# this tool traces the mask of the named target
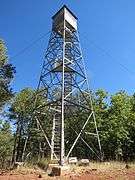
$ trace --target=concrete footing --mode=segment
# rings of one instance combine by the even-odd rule
[[[70,166],[69,165],[65,165],[61,166],[57,164],[49,164],[48,173],[49,176],[62,176],[68,174],[70,171]]]

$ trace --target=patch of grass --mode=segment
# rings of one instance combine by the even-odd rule
[[[50,159],[47,159],[43,158],[39,160],[38,159],[37,165],[38,167],[46,171],[50,162]]]

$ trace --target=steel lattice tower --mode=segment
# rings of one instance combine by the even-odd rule
[[[94,122],[95,129],[95,133],[88,133],[94,136],[97,140],[98,147],[101,153],[101,147],[97,127],[94,113],[92,104],[91,95],[88,84],[84,63],[78,34],[77,29],[77,17],[64,5],[52,18],[52,30],[49,41],[48,47],[46,52],[37,92],[42,90],[42,95],[48,99],[45,105],[48,109],[48,111],[51,115],[50,116],[52,119],[52,135],[51,140],[45,135],[49,146],[51,150],[51,159],[56,159],[60,160],[60,165],[64,164],[65,159],[69,157],[73,149],[84,130],[86,126],[90,120]],[[69,118],[77,116],[77,112],[86,112],[87,117],[82,125],[82,127],[78,133],[75,131],[77,136],[74,140],[73,144],[70,149],[65,156],[65,144],[64,139],[65,131],[64,124],[69,121]],[[38,106],[38,111],[40,109]]]

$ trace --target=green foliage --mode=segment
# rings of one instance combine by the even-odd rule
[[[45,158],[42,158],[38,160],[39,161],[35,163],[42,169],[46,171],[50,162],[50,160]]]
[[[1,120],[0,136],[0,168],[7,168],[5,167],[9,166],[9,164],[11,160],[13,148],[13,137],[11,133],[11,128],[9,123],[7,122],[2,122]]]
[[[130,126],[131,120],[131,116],[132,118],[132,124],[134,127],[135,123],[135,118],[133,110],[133,96],[131,96],[127,95],[124,91],[121,91],[111,96],[109,102],[105,104],[105,98],[107,98],[100,93],[100,97],[98,97],[98,105],[96,102],[96,112],[98,123],[98,128],[100,132],[101,141],[102,145],[102,149],[104,154],[104,158],[107,159],[126,160],[130,160],[134,158],[135,158],[134,154],[135,152],[133,148],[135,144],[135,142],[131,136],[131,124]],[[135,131],[135,128],[133,127],[133,131]]]
[[[31,113],[33,109],[33,101],[34,93],[35,93],[32,89],[28,88],[24,89],[19,93],[17,94],[16,95],[12,100],[12,104],[9,110],[10,112],[10,119],[12,119],[13,120],[14,118],[16,122],[17,117],[19,121],[20,120],[22,115],[23,119],[24,122],[24,120],[26,121],[28,117]]]
[[[4,41],[3,42],[0,38],[0,108],[2,108],[13,96],[12,89],[10,88],[10,84],[14,76],[15,70],[15,68],[11,65],[13,64],[9,64],[8,61],[7,51],[5,46]]]
[[[0,39],[0,114],[2,119],[3,117],[3,120],[0,120],[0,168],[6,168],[8,167],[11,160],[12,153],[13,149],[13,136],[11,130],[10,124],[7,119],[6,121],[5,118],[5,105],[8,105],[9,102],[13,96],[13,93],[11,87],[10,89],[10,84],[13,78],[15,73],[15,68],[11,65],[13,64],[9,64],[8,61],[7,49],[6,49],[4,41]]]
[[[37,111],[35,111],[35,106],[38,110],[38,106],[42,106],[45,102],[45,98],[44,100],[40,94],[42,92],[36,92],[29,88],[25,88],[27,89],[24,89],[16,95],[12,101],[12,105],[11,105],[9,117],[12,122],[14,122],[16,129],[16,135],[15,142],[17,145],[18,141],[20,145],[15,147],[15,151],[19,152],[18,153],[18,157],[14,157],[17,161],[23,161],[22,157],[24,152],[25,152],[25,158],[24,156],[25,159],[29,153],[28,160],[29,159],[38,157],[40,153],[41,154],[43,155],[44,151],[41,150],[43,149],[45,145],[44,141],[45,138],[42,131],[37,122],[37,119],[39,119],[47,133],[51,129],[51,125],[49,122],[49,116],[46,112],[46,107],[40,108],[40,113]],[[24,146],[27,146],[26,151],[25,151]],[[36,105],[35,102],[35,96],[36,98]],[[50,132],[47,134],[51,135]],[[45,115],[42,115],[42,111],[43,113]],[[15,152],[14,151],[14,156],[15,156]],[[37,97],[37,93],[39,93],[38,95]]]

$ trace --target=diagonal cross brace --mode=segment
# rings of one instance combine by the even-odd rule
[[[52,150],[52,147],[44,131],[40,122],[37,117],[36,115],[36,120],[39,125],[39,126],[41,129],[46,140],[51,150]],[[57,160],[57,157],[55,153],[54,154],[54,155]]]
[[[87,124],[93,113],[93,110],[90,115],[88,117],[81,130],[74,142],[68,153],[67,158],[66,156],[67,160],[69,156],[76,144],[81,135]]]
[[[80,135],[80,138],[89,149],[98,157],[98,159],[102,160],[101,159],[97,154],[90,146]],[[77,135],[79,134],[72,128]]]

